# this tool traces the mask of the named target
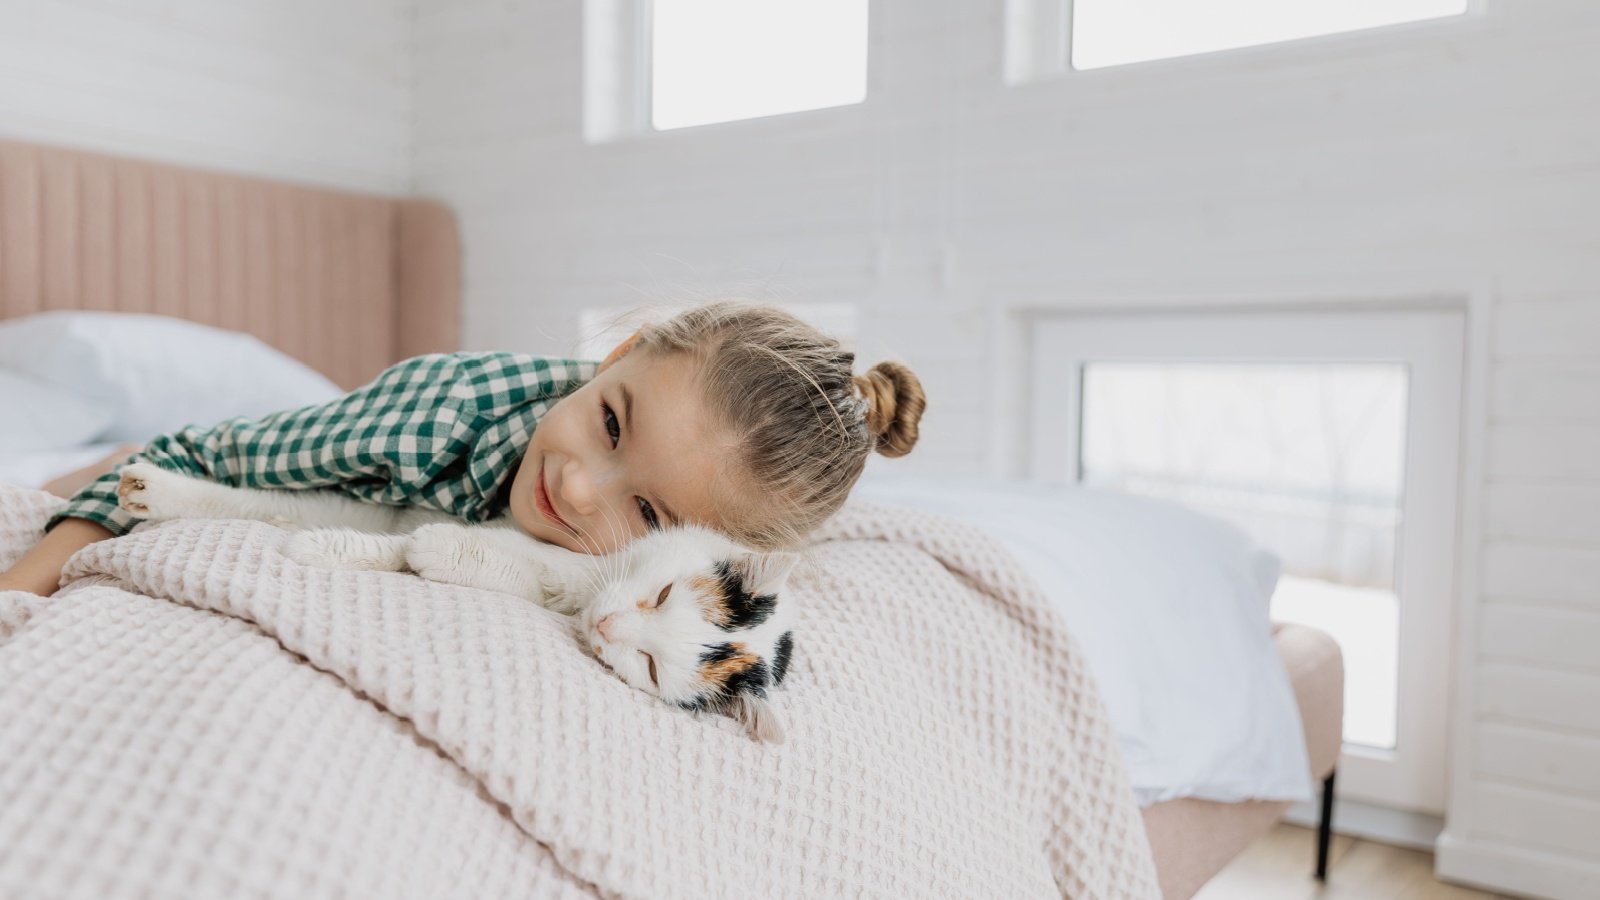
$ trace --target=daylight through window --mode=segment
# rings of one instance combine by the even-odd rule
[[[663,130],[852,104],[865,99],[867,71],[868,0],[654,0],[651,22],[651,124]]]

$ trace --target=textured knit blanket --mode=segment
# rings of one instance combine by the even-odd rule
[[[774,699],[787,720],[785,744],[754,744],[723,719],[691,716],[626,687],[586,655],[560,618],[525,600],[388,573],[334,572],[302,567],[281,555],[284,531],[244,521],[178,521],[93,545],[75,556],[55,597],[0,592],[0,897],[490,898],[495,897],[1157,897],[1149,849],[1109,726],[1081,656],[1050,608],[1005,553],[969,527],[909,511],[854,505],[829,525],[785,601],[801,604],[793,668]],[[59,499],[0,485],[0,568],[32,544]]]

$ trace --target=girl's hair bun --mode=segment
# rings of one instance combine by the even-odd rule
[[[885,361],[877,364],[864,374],[852,377],[857,390],[867,404],[866,421],[869,431],[874,435],[876,451],[890,458],[908,454],[918,440],[920,419],[925,409],[925,397],[920,381],[907,365],[899,362]]]

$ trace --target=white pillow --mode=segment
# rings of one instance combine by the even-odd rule
[[[104,405],[75,396],[8,369],[0,367],[0,450],[52,450],[72,448],[89,443],[113,424],[113,415]]]
[[[253,416],[330,400],[343,392],[315,371],[251,336],[161,316],[104,312],[53,312],[0,322],[0,364],[57,388],[105,406],[114,418],[100,438],[110,441],[140,441],[193,424],[209,425],[238,415]]]
[[[1114,724],[1137,798],[1144,805],[1184,796],[1227,802],[1255,799],[1302,801],[1311,798],[1311,779],[1300,718],[1289,679],[1271,637],[1268,606],[1278,576],[1279,560],[1232,526],[1170,503],[1103,491],[1012,483],[868,477],[855,489],[856,498],[929,510],[976,524],[1008,548],[1058,608],[1083,649]]]

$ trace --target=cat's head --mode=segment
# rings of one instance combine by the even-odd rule
[[[776,743],[782,740],[782,725],[767,698],[768,690],[782,682],[788,668],[793,644],[789,612],[779,601],[780,592],[798,557],[791,553],[750,551],[707,529],[684,527],[653,532],[607,560],[614,568],[602,575],[604,582],[595,599],[579,617],[579,633],[599,660],[629,685],[689,710],[714,712],[734,718],[757,740]]]

